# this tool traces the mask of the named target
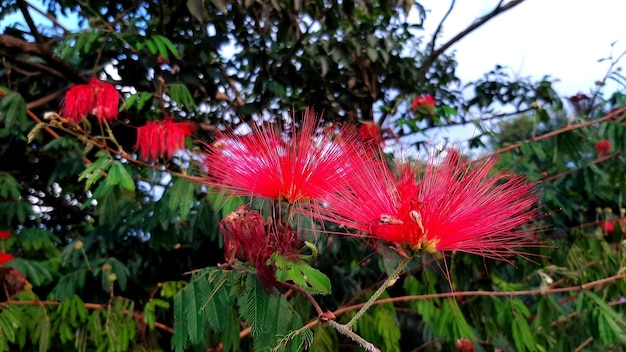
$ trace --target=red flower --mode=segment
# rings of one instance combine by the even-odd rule
[[[258,211],[248,210],[243,206],[236,211],[232,212],[220,222],[220,227],[224,235],[224,245],[226,261],[232,264],[235,258],[249,262],[255,267],[258,278],[267,287],[276,281],[275,274],[275,268],[267,262],[274,253],[278,253],[289,258],[296,257],[301,243],[296,234],[286,224],[266,226],[263,216]]]
[[[242,136],[229,132],[218,133],[215,143],[208,146],[209,151],[204,157],[204,163],[207,173],[205,181],[209,186],[230,191],[239,195],[263,197],[286,201],[291,204],[298,202],[321,198],[335,187],[349,174],[352,166],[344,161],[345,156],[356,149],[357,134],[344,128],[343,133],[335,137],[334,131],[326,130],[316,134],[319,125],[319,121],[312,110],[307,110],[304,114],[300,132],[296,133],[295,126],[285,133],[274,127],[254,127],[252,133]]]
[[[141,158],[145,160],[157,160],[159,157],[164,158],[171,158],[174,153],[185,148],[184,142],[186,137],[190,136],[193,132],[195,127],[193,123],[189,122],[176,123],[170,118],[165,118],[165,121],[149,121],[143,126],[138,128],[137,133],[137,141],[135,148],[140,149],[141,153]]]
[[[365,143],[369,143],[375,145],[379,145],[382,139],[380,130],[378,126],[375,122],[371,121],[366,121],[361,123],[358,130],[359,132],[360,140]]]
[[[9,254],[2,251],[0,251],[0,265],[2,265],[8,262],[13,260],[14,258],[12,254]]]
[[[491,174],[497,160],[491,159],[469,163],[462,160],[459,153],[451,151],[443,162],[427,164],[420,181],[416,181],[420,173],[416,167],[404,166],[396,173],[390,172],[383,157],[365,162],[362,169],[352,173],[346,187],[339,188],[326,202],[313,205],[311,212],[321,214],[322,218],[368,233],[373,237],[399,244],[403,250],[414,252],[459,251],[505,260],[504,254],[513,252],[514,248],[530,242],[529,234],[519,227],[534,217],[532,209],[536,201],[532,184],[525,183],[523,177],[499,173]]]
[[[5,240],[10,238],[11,237],[11,233],[8,231],[0,231],[0,240]]]
[[[613,221],[606,220],[601,222],[600,222],[599,226],[603,231],[608,232],[613,232],[615,224],[615,223],[614,219]]]
[[[610,150],[611,149],[611,145],[609,141],[607,140],[601,140],[595,144],[595,147],[599,157],[601,157],[606,156],[606,155]]]
[[[68,90],[61,106],[60,114],[71,119],[74,123],[78,123],[84,119],[87,115],[95,115],[99,123],[105,121],[110,121],[117,119],[118,113],[119,95],[116,89],[112,85],[102,82],[94,77],[86,84],[75,85]]]
[[[415,113],[419,110],[423,110],[428,113],[433,115],[434,111],[435,101],[433,97],[429,94],[424,94],[424,95],[417,97],[412,100],[412,108]]]

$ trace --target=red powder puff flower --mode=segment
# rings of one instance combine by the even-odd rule
[[[519,227],[534,217],[532,209],[536,202],[532,184],[527,184],[522,177],[500,173],[491,174],[497,160],[491,159],[469,163],[462,160],[459,153],[452,151],[442,163],[431,163],[426,166],[420,181],[416,181],[419,174],[416,167],[402,166],[397,174],[389,170],[383,157],[365,162],[363,169],[352,174],[345,187],[340,188],[324,203],[314,204],[311,211],[330,221],[365,232],[376,238],[396,243],[401,249],[416,253],[422,252],[431,253],[439,251],[460,251],[505,260],[504,255],[514,252],[514,248],[531,242],[529,234]]]
[[[86,84],[75,85],[68,90],[61,106],[60,114],[71,119],[74,123],[78,123],[84,119],[87,115],[95,115],[99,122],[116,120],[118,115],[119,95],[117,91],[112,85],[103,82],[94,77]]]
[[[141,151],[141,158],[145,160],[158,160],[158,158],[171,158],[174,153],[185,148],[184,142],[186,137],[190,136],[193,132],[195,128],[194,124],[190,122],[186,122],[178,123],[174,122],[172,118],[166,118],[162,121],[149,121],[144,126],[137,128],[137,141],[135,147]]]
[[[607,220],[600,222],[599,227],[604,231],[609,233],[614,231],[615,221],[612,221]]]
[[[13,260],[14,258],[12,254],[9,254],[2,251],[0,251],[0,265],[2,265],[8,262]]]
[[[11,237],[11,233],[8,231],[0,231],[0,240],[5,240],[10,238]]]
[[[300,132],[296,133],[295,126],[285,133],[274,127],[254,127],[252,133],[244,136],[236,135],[232,131],[219,133],[214,144],[208,146],[209,151],[204,157],[204,163],[207,173],[205,183],[212,187],[227,190],[238,195],[262,197],[286,201],[291,204],[321,198],[342,182],[351,169],[351,164],[345,162],[345,156],[357,149],[357,133],[351,130],[344,129],[338,137],[332,131],[326,130],[316,134],[320,122],[312,110],[307,110],[304,114]]]
[[[434,99],[430,94],[424,94],[424,95],[417,97],[413,99],[411,104],[412,106],[412,110],[415,112],[419,110],[422,110],[429,113],[430,114],[434,113],[435,100]]]
[[[380,145],[382,139],[380,130],[378,126],[375,122],[371,121],[366,121],[361,123],[358,130],[361,141],[365,143],[371,144],[376,146]]]
[[[595,144],[595,147],[599,157],[601,157],[606,156],[606,155],[610,150],[611,149],[611,145],[609,141],[607,140],[601,140]]]
[[[297,258],[298,248],[302,245],[296,234],[286,225],[272,226],[266,225],[263,217],[258,211],[248,210],[243,206],[231,213],[220,222],[221,229],[224,234],[224,248],[226,261],[232,264],[235,258],[249,262],[255,267],[258,279],[269,288],[276,280],[274,267],[267,262],[274,253],[292,259]]]

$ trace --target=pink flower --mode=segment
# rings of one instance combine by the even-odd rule
[[[346,155],[354,152],[357,144],[356,132],[346,129],[337,137],[332,130],[325,130],[318,133],[319,121],[312,110],[306,110],[298,134],[295,126],[285,132],[273,127],[254,127],[251,134],[243,136],[237,135],[232,132],[222,132],[218,134],[214,143],[208,146],[208,152],[204,157],[204,163],[207,173],[205,181],[208,186],[226,190],[238,195],[264,197],[270,199],[283,200],[291,204],[321,198],[340,184],[350,172],[352,165],[345,162]]]
[[[192,134],[195,128],[194,124],[190,122],[184,122],[178,123],[174,122],[172,118],[166,118],[162,121],[149,121],[144,126],[137,128],[137,141],[135,147],[141,151],[141,158],[145,160],[158,160],[158,158],[171,158],[174,153],[185,148],[185,138]]]
[[[433,97],[429,94],[424,94],[413,99],[411,105],[412,105],[412,109],[415,113],[419,110],[423,110],[428,113],[433,115],[434,111],[435,101]]]
[[[595,148],[597,152],[599,157],[607,156],[605,155],[610,151],[611,147],[610,141],[606,140],[601,140],[595,144]]]
[[[84,119],[87,115],[95,115],[99,122],[116,120],[118,115],[119,95],[117,91],[112,85],[103,82],[94,77],[86,84],[75,85],[68,90],[61,106],[60,114],[71,119],[74,123],[78,123]]]
[[[5,240],[10,238],[11,237],[11,233],[8,231],[0,231],[0,240]]]
[[[522,177],[493,171],[496,159],[489,159],[469,163],[462,160],[458,152],[451,150],[447,158],[440,163],[431,163],[426,166],[422,176],[417,167],[403,166],[395,173],[390,170],[382,157],[364,162],[363,168],[352,174],[345,187],[340,188],[323,203],[313,205],[311,212],[321,214],[321,218],[367,233],[373,237],[398,244],[403,251],[433,253],[439,251],[460,251],[505,260],[504,254],[514,253],[514,248],[530,242],[529,233],[520,227],[533,218],[533,208],[536,202],[532,184],[527,184]]]

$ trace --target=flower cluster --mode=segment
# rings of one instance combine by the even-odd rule
[[[170,117],[162,121],[149,121],[144,126],[137,128],[137,141],[135,147],[140,150],[141,158],[145,160],[157,160],[160,158],[171,158],[174,153],[185,148],[185,138],[191,135],[195,128],[194,124],[190,122],[175,123]]]
[[[380,149],[365,151],[357,129],[345,129],[337,136],[332,136],[324,131],[317,133],[318,122],[309,110],[305,116],[300,135],[291,130],[286,136],[273,129],[255,129],[250,135],[240,136],[230,133],[221,134],[205,157],[208,185],[240,195],[265,197],[291,203],[306,201],[306,205],[295,210],[368,234],[372,238],[394,243],[401,254],[432,253],[442,251],[460,251],[503,260],[518,247],[531,242],[529,231],[522,226],[534,217],[534,207],[537,201],[533,184],[526,183],[523,177],[495,171],[496,158],[487,158],[474,162],[463,159],[456,150],[451,149],[426,164],[400,165],[394,170],[390,168]],[[258,230],[254,237],[263,242],[267,235]]]
[[[430,114],[434,114],[435,101],[433,97],[429,94],[424,94],[413,99],[411,103],[412,110],[415,112],[421,111]]]
[[[117,91],[112,85],[103,82],[94,77],[86,84],[81,84],[73,86],[68,90],[61,106],[60,114],[70,119],[75,123],[80,123],[87,115],[94,115],[100,124],[105,121],[111,121],[118,118],[119,95]]]
[[[349,161],[348,155],[354,152],[353,148],[358,139],[357,134],[344,132],[337,139],[333,130],[326,129],[318,133],[320,127],[319,120],[312,111],[308,110],[303,116],[300,133],[297,133],[295,125],[289,130],[285,132],[275,128],[255,127],[250,135],[240,136],[230,131],[217,134],[216,142],[207,146],[208,150],[203,159],[207,175],[205,179],[206,184],[213,187],[228,190],[234,194],[261,197],[284,201],[290,204],[322,199],[353,171],[353,165]]]

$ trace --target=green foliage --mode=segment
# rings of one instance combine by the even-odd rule
[[[215,129],[245,130],[245,124],[299,120],[297,112],[311,105],[328,120],[344,126],[359,122],[384,123],[383,137],[415,143],[418,149],[449,126],[472,124],[479,131],[467,144],[481,154],[500,149],[498,168],[523,175],[536,184],[540,217],[529,225],[545,247],[520,249],[532,262],[506,256],[514,265],[458,253],[419,257],[384,297],[406,297],[394,303],[374,305],[353,329],[384,351],[424,350],[452,351],[458,338],[472,339],[478,350],[538,351],[617,350],[626,344],[624,302],[626,283],[616,275],[624,272],[626,220],[624,211],[626,126],[620,110],[626,103],[626,78],[616,69],[606,76],[621,87],[610,95],[598,84],[583,102],[566,110],[548,75],[537,81],[520,78],[500,64],[475,82],[461,82],[456,75],[456,58],[447,52],[439,55],[424,28],[428,10],[414,1],[335,2],[198,0],[149,2],[45,1],[49,14],[76,17],[81,30],[67,31],[55,21],[40,20],[35,27],[16,23],[12,18],[25,18],[19,1],[1,1],[0,75],[0,231],[10,231],[10,238],[0,240],[0,250],[16,257],[0,267],[0,351],[29,350],[48,351],[206,350],[221,347],[223,351],[330,351],[355,348],[355,343],[321,322],[309,298],[315,299],[324,313],[336,309],[338,322],[349,319],[355,308],[340,310],[367,298],[389,270],[391,248],[364,236],[335,236],[346,230],[307,218],[287,219],[304,242],[302,251],[293,257],[273,256],[267,264],[276,270],[277,285],[260,283],[238,248],[225,248],[218,222],[245,204],[268,215],[276,210],[273,203],[218,192],[198,182],[201,142],[212,143]],[[81,123],[57,116],[66,89],[87,82],[92,76],[113,84],[120,94],[119,119],[100,124],[91,111]],[[193,145],[171,160],[143,161],[136,151],[136,128],[164,116],[194,124]],[[437,100],[433,111],[412,111],[411,99],[429,93]],[[606,155],[600,155],[595,143],[605,139],[612,145]]]
[[[318,270],[311,267],[308,263],[301,261],[292,261],[286,258],[278,256],[273,256],[274,262],[277,268],[276,276],[278,280],[283,281],[291,280],[296,285],[307,292],[314,294],[321,294],[326,295],[331,293],[331,284],[329,278]]]

